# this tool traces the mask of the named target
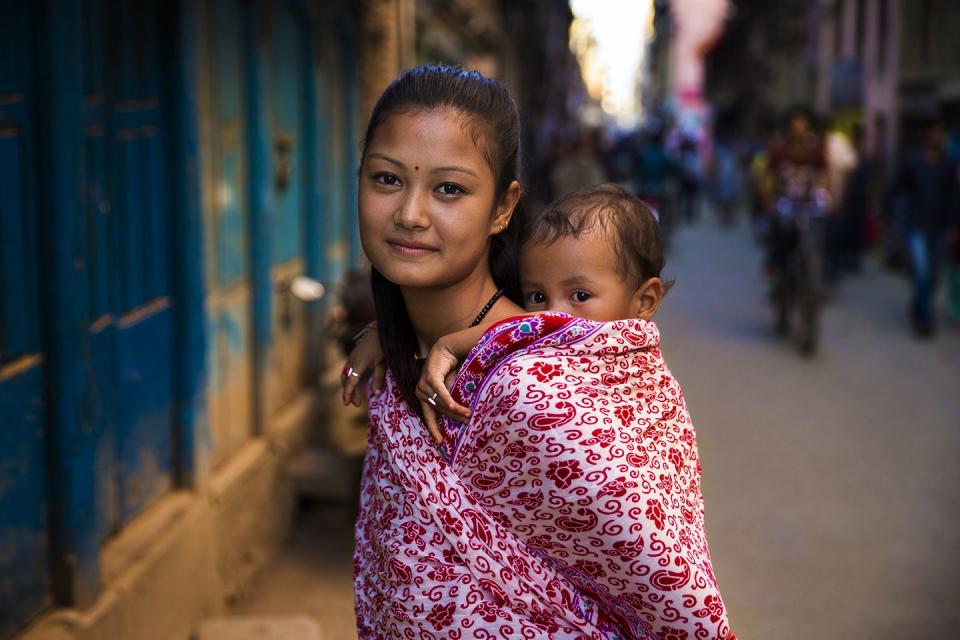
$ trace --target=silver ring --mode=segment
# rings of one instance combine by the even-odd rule
[[[433,406],[436,407],[438,406],[436,400],[438,393],[434,392],[432,395],[427,398],[427,402]]]
[[[354,377],[359,378],[360,374],[352,368],[348,368],[346,374],[349,377]]]

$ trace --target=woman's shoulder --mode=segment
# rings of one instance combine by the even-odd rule
[[[481,377],[505,358],[541,357],[559,355],[561,350],[566,354],[584,357],[605,357],[659,346],[659,331],[654,323],[638,319],[628,319],[609,322],[597,322],[560,313],[542,313],[507,318],[490,325],[465,361],[461,371],[468,377],[474,378]]]

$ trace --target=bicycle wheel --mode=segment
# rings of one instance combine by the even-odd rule
[[[798,275],[797,308],[796,338],[798,347],[801,353],[806,356],[812,356],[816,353],[819,337],[819,322],[821,302],[821,281],[822,275],[819,261],[809,245],[798,251]]]

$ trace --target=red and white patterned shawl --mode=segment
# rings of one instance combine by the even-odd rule
[[[360,638],[512,638],[679,639],[733,638],[713,571],[704,531],[699,459],[695,434],[679,386],[662,359],[656,325],[638,319],[601,324],[556,313],[506,320],[490,328],[463,364],[452,395],[474,411],[468,424],[443,420],[444,446],[436,448],[419,418],[405,406],[389,375],[384,392],[370,400],[371,426],[356,533],[355,570],[356,610]]]

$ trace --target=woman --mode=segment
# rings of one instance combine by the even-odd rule
[[[441,65],[411,68],[387,88],[372,113],[359,175],[359,213],[362,244],[372,265],[379,334],[389,372],[384,389],[370,399],[371,426],[356,535],[355,578],[358,627],[361,638],[724,638],[731,637],[705,546],[693,431],[679,429],[687,415],[678,387],[660,363],[655,326],[637,321],[595,323],[555,314],[519,318],[515,255],[519,217],[519,121],[513,101],[502,86],[475,73]],[[418,413],[417,362],[438,338],[471,325],[490,326],[459,373],[453,396],[474,411],[468,424],[443,420],[444,446],[437,451]]]

